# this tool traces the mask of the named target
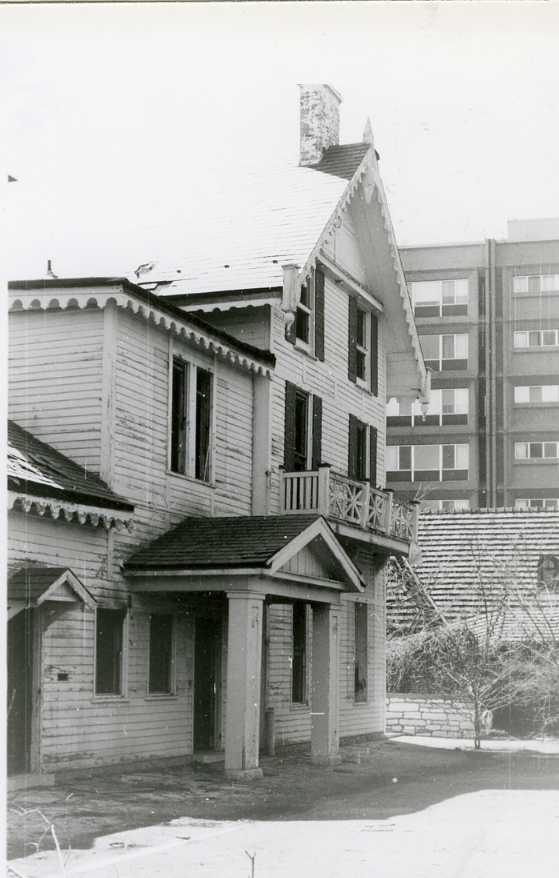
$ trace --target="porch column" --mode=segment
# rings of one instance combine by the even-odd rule
[[[339,750],[339,710],[338,693],[339,609],[331,604],[313,606],[312,637],[312,682],[311,705],[311,756],[313,762],[321,764],[332,764],[340,761]]]
[[[255,778],[263,776],[259,765],[262,630],[264,596],[241,592],[229,592],[228,598],[227,690],[226,699],[225,744],[225,771],[227,776],[234,778]]]

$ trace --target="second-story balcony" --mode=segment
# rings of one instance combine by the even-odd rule
[[[283,513],[317,512],[325,516],[340,534],[349,538],[378,545],[389,551],[408,553],[410,545],[416,542],[419,503],[397,503],[393,498],[392,492],[373,488],[368,482],[358,481],[333,471],[329,465],[322,465],[316,471],[282,472],[280,485],[281,507]]]

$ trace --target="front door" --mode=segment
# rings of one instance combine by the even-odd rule
[[[30,765],[32,718],[32,684],[33,680],[32,631],[32,611],[23,609],[8,622],[7,653],[7,712],[8,716],[7,729],[7,761],[9,774],[17,774],[29,771]]]
[[[195,752],[219,749],[220,742],[219,723],[220,715],[219,704],[221,685],[222,627],[220,617],[207,618],[199,617],[196,619],[195,640],[194,716],[193,742]]]

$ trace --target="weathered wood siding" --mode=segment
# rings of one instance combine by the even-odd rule
[[[58,450],[95,472],[99,472],[102,399],[103,312],[94,310],[84,311],[78,309],[63,311],[21,311],[10,314],[9,349],[9,388],[8,405],[9,417]]]
[[[95,613],[80,604],[44,604],[37,613],[42,633],[41,668],[41,730],[40,757],[42,769],[47,771],[81,767],[150,756],[184,755],[192,752],[192,702],[193,642],[191,617],[168,601],[164,606],[156,599],[140,600],[136,596],[127,615],[125,649],[125,690],[123,696],[94,696]],[[9,522],[10,541],[9,564],[11,570],[24,561],[33,560],[54,566],[69,566],[99,602],[105,605],[125,590],[109,571],[110,537],[104,529],[50,520],[12,511]],[[150,612],[158,609],[173,613],[175,620],[175,695],[148,696],[148,645]],[[68,673],[68,680],[58,680],[58,673]]]

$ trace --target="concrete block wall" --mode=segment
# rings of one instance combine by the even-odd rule
[[[473,726],[472,705],[465,701],[422,694],[410,694],[392,693],[387,696],[386,711],[386,734],[392,734],[443,737],[468,738],[473,736]]]

